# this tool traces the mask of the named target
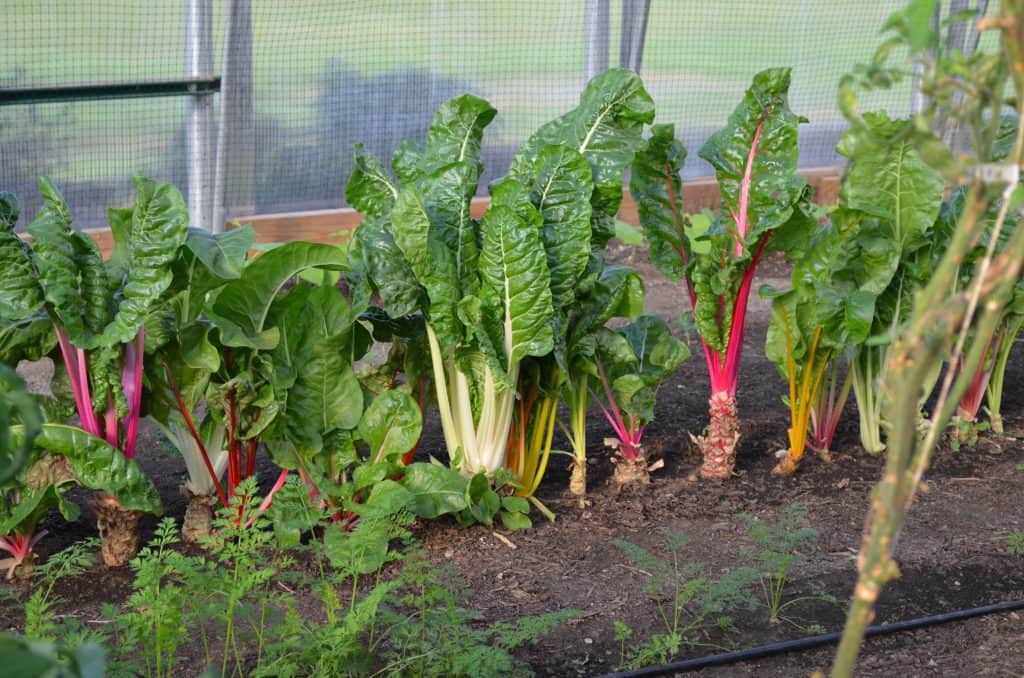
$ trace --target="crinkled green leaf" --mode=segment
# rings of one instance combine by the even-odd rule
[[[28,462],[36,438],[40,433],[42,425],[42,416],[39,407],[27,390],[23,381],[14,370],[0,364],[0,486],[17,475]],[[16,422],[22,426],[19,444],[15,443],[10,434],[9,427]],[[0,535],[9,534],[6,530],[0,529]]]
[[[642,315],[617,331],[628,341],[639,361],[638,373],[645,383],[656,386],[673,376],[677,369],[691,354],[686,344],[674,337],[666,322],[660,316]]]
[[[722,197],[722,211],[730,216],[730,233],[741,239],[746,250],[752,250],[762,234],[784,224],[790,217],[794,204],[803,191],[804,182],[796,176],[799,154],[797,144],[798,126],[802,119],[790,110],[787,99],[791,70],[787,68],[771,68],[756,74],[740,105],[732,113],[726,126],[711,136],[700,149],[699,156],[714,166]]]
[[[133,460],[126,459],[121,451],[99,438],[77,427],[59,424],[44,424],[35,442],[36,447],[66,459],[79,485],[93,489],[101,490],[116,497],[124,509],[142,511],[159,515],[162,511],[159,495],[155,487]],[[17,443],[24,439],[25,429],[20,425],[11,428],[11,439]]]
[[[542,217],[542,240],[551,277],[550,288],[554,307],[560,310],[569,307],[575,299],[575,288],[588,263],[591,249],[590,219],[592,210],[590,202],[593,185],[591,170],[586,158],[573,149],[565,146],[547,146],[541,150],[536,162],[536,176],[530,192],[530,198]]]
[[[431,223],[423,203],[422,195],[418,189],[403,187],[392,213],[390,228],[397,245],[420,284],[426,289],[429,300],[428,319],[443,347],[450,350],[458,342],[462,334],[457,316],[457,305],[461,298],[456,268],[452,253],[438,237],[431,237]]]
[[[346,186],[345,196],[350,205],[368,217],[378,217],[386,215],[391,209],[397,197],[398,191],[396,184],[378,159],[364,151],[364,146],[360,143],[355,146],[355,166]]]
[[[836,150],[849,158],[850,162],[840,190],[840,202],[843,207],[876,217],[891,225],[893,237],[903,252],[911,251],[927,243],[927,233],[939,215],[945,183],[940,172],[925,163],[908,134],[914,124],[908,120],[891,120],[883,113],[866,113],[863,118],[866,125],[854,127],[846,133]]]
[[[351,272],[348,277],[350,285],[354,288],[360,285],[372,285],[380,295],[382,306],[389,316],[396,318],[414,313],[421,308],[426,297],[426,292],[417,280],[392,236],[386,218],[367,218],[359,227],[354,234],[350,247]]]
[[[481,290],[480,294],[489,335],[495,343],[504,348],[505,370],[528,355],[541,356],[553,349],[553,338],[550,323],[553,313],[550,279],[545,253],[536,224],[540,220],[537,214],[530,223],[506,206],[499,205],[490,208],[481,223],[483,241],[480,258]]]
[[[0,270],[4,271],[0,279],[0,318],[11,321],[22,320],[36,314],[42,307],[45,301],[33,267],[31,249],[13,230],[19,215],[18,202],[12,194],[0,191]]]
[[[622,175],[642,141],[642,128],[654,120],[654,103],[638,76],[627,69],[608,69],[592,79],[581,95],[579,107],[539,128],[523,146],[514,159],[508,176],[520,180],[534,173],[533,168],[542,149],[549,145],[566,145],[584,155],[591,165],[595,189],[591,198],[596,218],[599,213],[608,218],[614,218],[622,199]],[[607,235],[593,244],[601,249],[613,232],[613,228],[601,229]]]
[[[483,129],[495,118],[496,110],[488,102],[477,96],[466,94],[454,98],[444,103],[435,114],[429,127],[422,159],[427,173],[431,173],[441,167],[454,162],[464,163],[471,168],[470,177],[474,186],[483,168],[479,158]]]
[[[273,354],[274,365],[287,367],[294,375],[294,381],[285,394],[284,424],[287,437],[302,451],[319,451],[323,445],[322,436],[335,429],[355,429],[363,412],[362,390],[352,368],[352,362],[344,350],[346,334],[350,332],[356,320],[351,308],[340,291],[331,287],[316,287],[301,283],[274,304],[269,320],[280,333],[280,341]]]
[[[632,164],[630,189],[637,206],[639,221],[648,240],[651,260],[661,273],[670,279],[677,281],[683,278],[688,261],[692,258],[688,239],[685,232],[685,215],[683,211],[680,173],[686,157],[686,149],[674,136],[674,126],[670,124],[652,125],[650,138],[640,147]]]
[[[131,233],[127,244],[128,260],[126,276],[119,290],[117,309],[113,321],[103,332],[102,342],[108,344],[128,342],[134,338],[152,308],[172,282],[173,276],[170,265],[177,256],[179,248],[186,242],[189,218],[187,205],[177,188],[168,183],[159,183],[143,177],[135,177],[138,197],[133,211]]]
[[[0,319],[0,363],[15,365],[22,360],[38,360],[48,355],[55,348],[57,340],[52,321],[47,315],[36,315],[19,321],[8,322],[4,319]]]
[[[423,204],[430,223],[430,237],[433,242],[431,249],[442,246],[449,254],[459,284],[458,297],[477,294],[479,286],[479,278],[477,268],[479,252],[477,238],[476,225],[470,215],[470,204],[476,189],[476,178],[478,170],[464,161],[442,166],[422,181]]]

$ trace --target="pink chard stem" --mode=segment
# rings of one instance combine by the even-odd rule
[[[144,351],[145,327],[141,326],[134,342],[126,347],[126,351],[124,371],[122,382],[124,386],[129,409],[128,413],[122,422],[126,428],[124,451],[125,456],[130,459],[134,458],[138,435],[138,430],[141,413],[142,384]]]

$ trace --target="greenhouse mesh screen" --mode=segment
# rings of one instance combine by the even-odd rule
[[[574,105],[583,84],[586,17],[598,0],[303,0],[251,0],[247,19],[232,21],[239,96],[228,108],[224,185],[227,216],[340,207],[356,141],[386,160],[404,137],[422,138],[433,111],[450,96],[469,91],[487,98],[500,112],[486,134],[484,186],[505,168],[515,149],[534,128]],[[802,166],[831,166],[839,161],[833,150],[844,124],[834,102],[837,80],[854,62],[868,59],[884,19],[902,0],[836,3],[832,0],[651,0],[641,72],[657,104],[659,122],[673,122],[690,150],[686,176],[711,174],[695,152],[712,130],[722,125],[756,71],[775,64],[793,66],[792,108],[810,120],[802,129]],[[0,188],[20,194],[25,224],[40,205],[34,177],[46,173],[62,187],[80,227],[105,224],[105,209],[132,200],[131,175],[140,172],[188,188],[187,96],[0,106]],[[186,76],[187,9],[207,1],[211,29],[208,55],[214,74],[221,74],[227,0],[89,0],[4,0],[5,38],[0,44],[0,88],[180,78]],[[608,65],[618,65],[623,21],[622,0],[611,0],[608,11]],[[882,94],[870,103],[904,115],[910,106],[909,85]],[[222,95],[212,95],[215,125]]]

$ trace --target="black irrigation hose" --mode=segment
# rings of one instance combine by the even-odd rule
[[[660,676],[675,672],[687,672],[709,667],[725,665],[782,654],[788,652],[810,649],[825,645],[836,643],[841,637],[841,632],[832,632],[725,653],[712,655],[633,670],[608,674],[603,678],[637,678],[651,676]],[[1022,599],[886,624],[871,626],[866,630],[866,637],[881,635],[931,626],[996,613],[1024,609],[1024,599]]]

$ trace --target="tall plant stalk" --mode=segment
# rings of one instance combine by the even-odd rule
[[[890,350],[885,384],[891,396],[892,421],[884,476],[872,492],[863,545],[858,560],[859,575],[831,675],[836,678],[852,675],[866,628],[873,618],[873,607],[884,584],[900,574],[892,555],[902,522],[915,496],[936,445],[994,337],[1024,261],[1024,224],[1017,218],[1009,225],[1005,246],[997,252],[997,244],[1003,234],[1024,155],[1024,11],[1024,0],[1004,0],[998,17],[978,21],[979,30],[996,29],[1002,32],[1003,75],[998,83],[984,82],[991,97],[978,103],[977,114],[971,118],[974,146],[981,163],[993,157],[985,143],[988,120],[1000,118],[1005,81],[1009,78],[1016,92],[1017,135],[1012,152],[1001,167],[982,167],[971,186],[949,248],[927,284],[915,300],[913,313],[905,330],[899,334]],[[954,280],[965,253],[982,241],[988,226],[983,217],[995,199],[1001,201],[984,254],[977,267],[975,277],[965,290],[955,291]],[[941,384],[933,416],[922,433],[918,427],[918,401],[936,364],[947,358],[952,365],[962,362],[963,370],[948,370]],[[967,338],[972,328],[975,339],[967,349]]]

